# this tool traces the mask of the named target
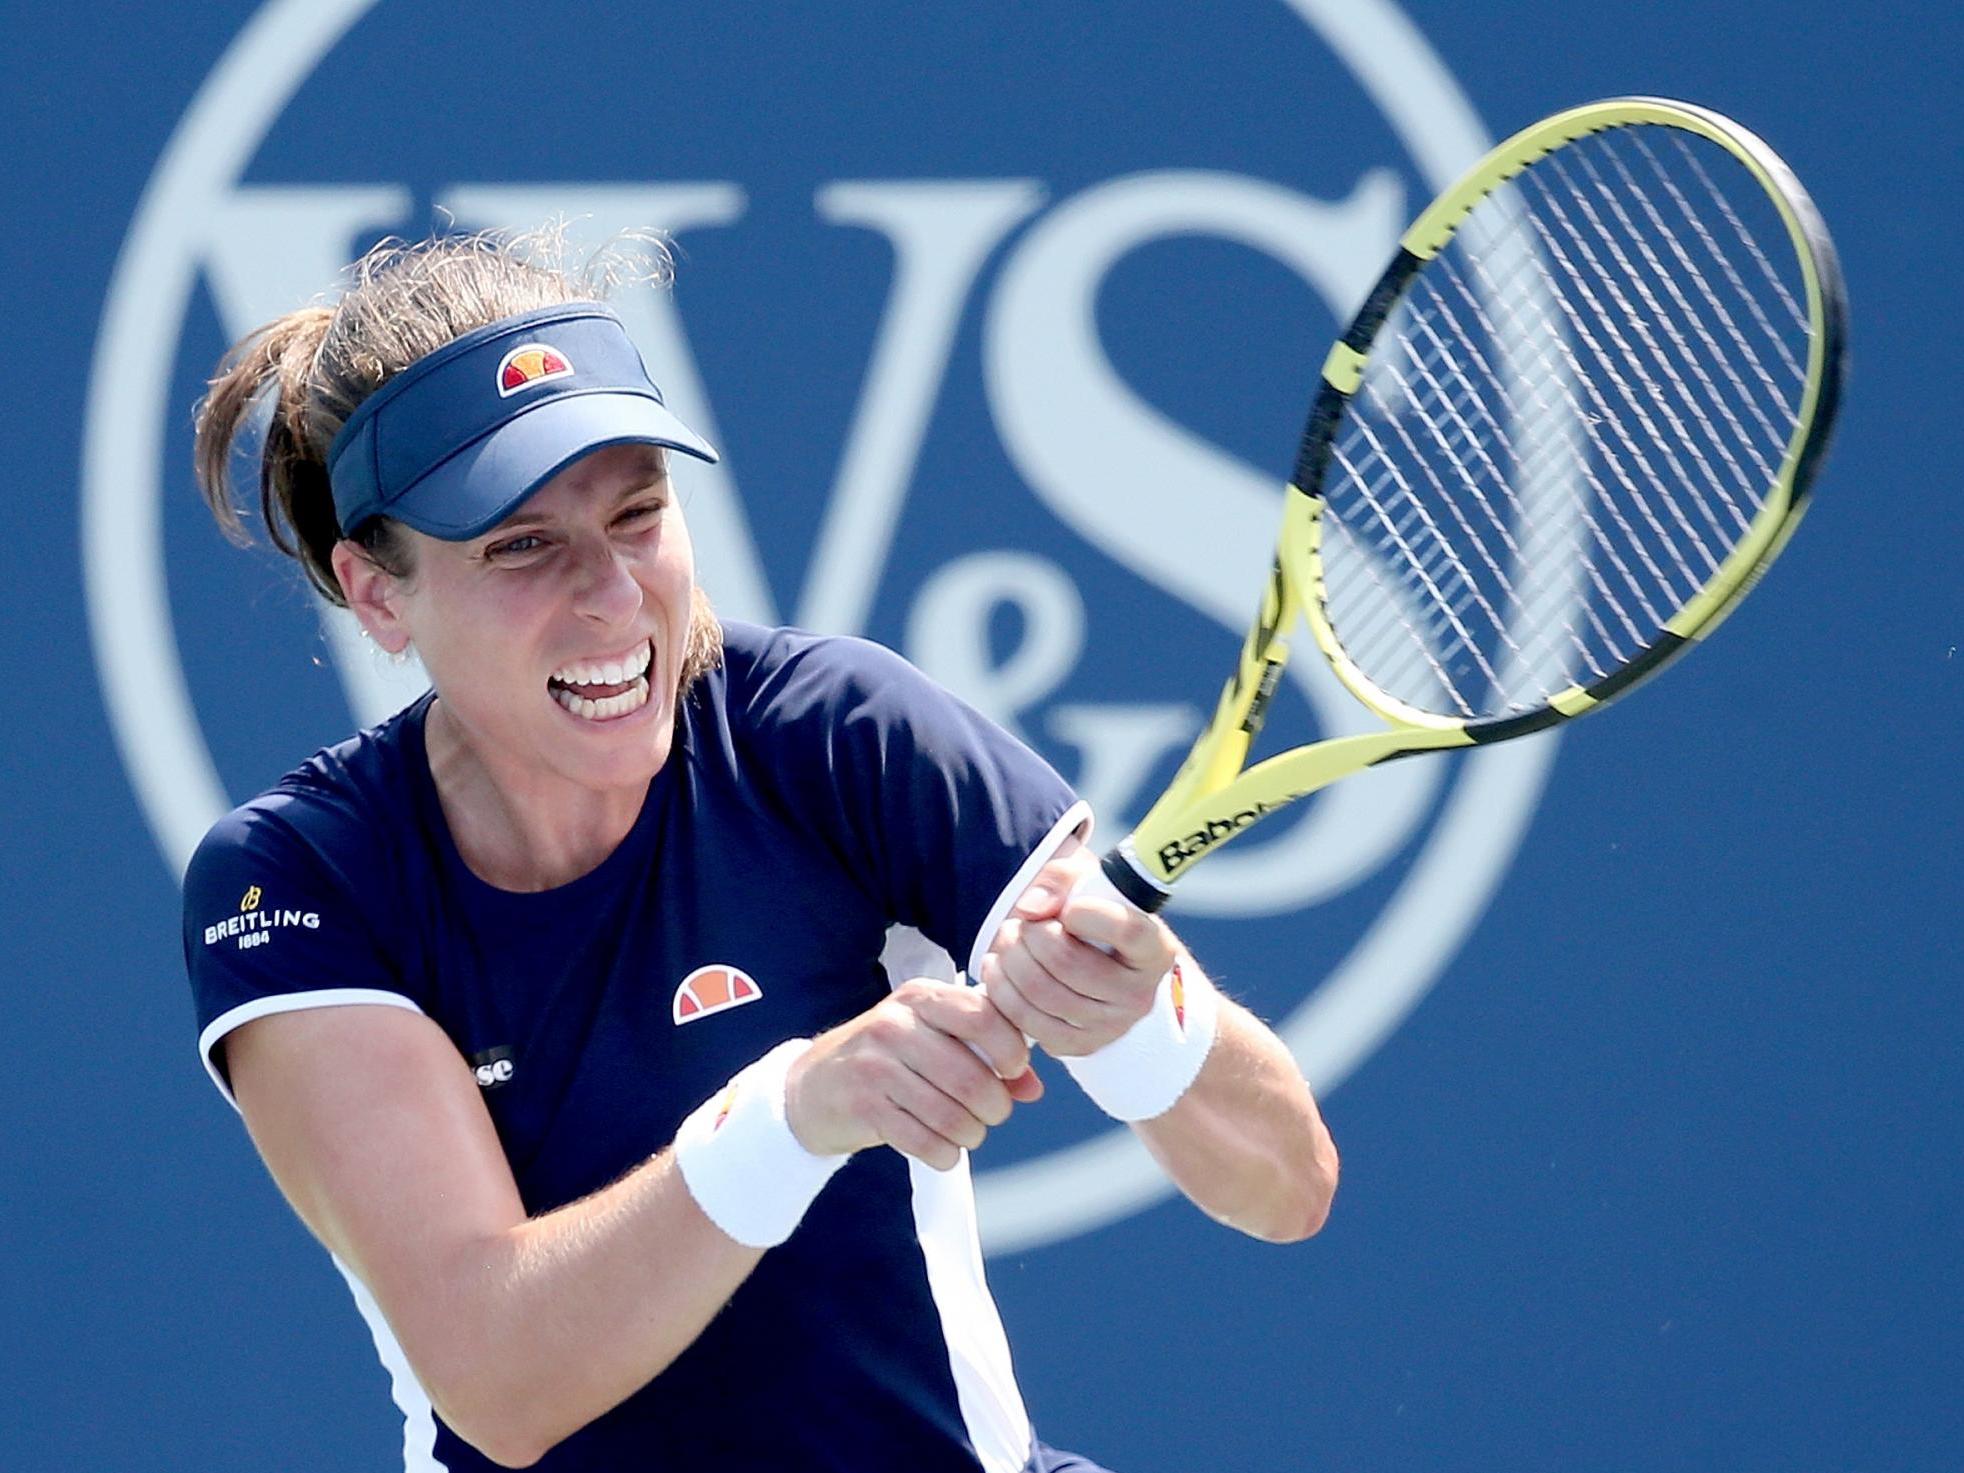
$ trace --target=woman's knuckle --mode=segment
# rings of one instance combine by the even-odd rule
[[[1002,1022],[1000,1026],[992,1030],[989,1040],[989,1054],[999,1070],[1005,1070],[1012,1074],[1020,1073],[1029,1064],[1029,1045],[1022,1031]]]
[[[869,1123],[877,1121],[882,1112],[885,1101],[884,1094],[868,1079],[854,1080],[852,1087],[846,1093],[844,1099],[847,1110],[853,1118]]]
[[[961,1140],[974,1118],[965,1107],[944,1096],[933,1102],[928,1122],[932,1128],[942,1135],[952,1140]]]
[[[882,1007],[871,1019],[868,1029],[869,1040],[883,1049],[893,1049],[912,1029],[906,1014]]]

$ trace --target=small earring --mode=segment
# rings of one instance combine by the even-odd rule
[[[384,658],[393,666],[401,666],[407,663],[410,657],[411,647],[406,643],[401,649],[394,651],[387,651],[375,642],[373,635],[366,627],[358,626],[358,634],[365,643],[369,644],[378,658]]]

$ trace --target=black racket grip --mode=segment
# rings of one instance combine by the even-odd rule
[[[1101,858],[1101,869],[1107,881],[1124,899],[1142,912],[1153,914],[1161,910],[1170,897],[1169,893],[1146,880],[1124,855],[1121,848],[1115,846]]]

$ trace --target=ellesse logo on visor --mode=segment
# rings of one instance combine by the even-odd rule
[[[573,374],[574,370],[567,358],[558,350],[544,344],[532,343],[513,348],[500,362],[497,377],[500,397],[505,397],[532,385]]]
[[[693,970],[678,987],[674,995],[672,1013],[674,1022],[679,1025],[758,1000],[762,997],[761,988],[748,974],[737,968],[722,964],[713,964]]]

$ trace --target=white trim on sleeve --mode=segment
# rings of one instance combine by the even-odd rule
[[[1065,841],[1081,828],[1084,842],[1089,842],[1093,818],[1089,804],[1080,800],[1066,811],[1054,824],[999,893],[976,936],[968,960],[967,975],[979,981],[979,968],[997,931],[1008,917],[1010,910],[1038,872],[1055,854]]]
[[[286,1012],[345,1005],[382,1005],[398,1007],[422,1015],[423,1011],[415,1002],[401,994],[380,989],[360,988],[333,988],[261,997],[228,1010],[210,1023],[200,1034],[199,1051],[207,1073],[226,1100],[236,1110],[238,1106],[230,1088],[214,1063],[212,1053],[215,1046],[229,1032],[257,1018]]]

